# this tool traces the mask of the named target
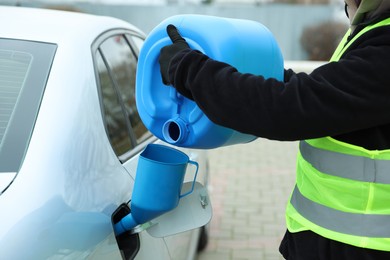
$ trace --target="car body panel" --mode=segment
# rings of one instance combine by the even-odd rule
[[[123,21],[113,18],[58,11],[47,11],[29,8],[0,7],[1,14],[0,19],[1,24],[12,24],[12,26],[2,26],[0,37],[55,44],[57,47],[32,134],[21,167],[17,173],[8,172],[0,173],[0,187],[3,191],[0,195],[0,259],[108,259],[114,259],[121,256],[112,227],[111,216],[119,205],[130,200],[136,172],[138,156],[148,142],[161,142],[152,137],[138,146],[121,162],[113,150],[105,130],[95,73],[94,61],[91,54],[91,47],[100,36],[120,30],[139,35],[144,34],[135,27]],[[154,238],[144,231],[139,234],[141,246],[135,259],[181,259],[193,257],[194,239],[200,231],[196,229],[167,238]],[[201,152],[188,149],[184,151],[194,160],[207,160]],[[204,163],[197,180],[204,183],[208,182]],[[186,180],[190,180],[194,177],[186,176]],[[177,241],[182,241],[182,247]]]

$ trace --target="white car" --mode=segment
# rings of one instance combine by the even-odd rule
[[[206,222],[192,223],[177,220],[189,219],[183,209],[191,207],[190,203],[196,203],[211,211],[205,193],[208,175],[207,156],[204,151],[178,148],[199,164],[197,182],[201,183],[202,199],[196,198],[200,193],[193,192],[192,197],[182,201],[176,209],[152,224],[161,228],[157,237],[145,225],[116,237],[112,226],[130,211],[129,203],[131,199],[139,155],[149,142],[166,145],[150,134],[141,121],[135,103],[135,82],[137,57],[145,36],[140,30],[124,21],[110,17],[96,16],[73,12],[2,6],[0,10],[0,239],[0,259],[148,259],[193,259],[198,248],[204,247],[207,241]],[[203,212],[193,212],[194,219]],[[190,181],[194,177],[187,174]]]

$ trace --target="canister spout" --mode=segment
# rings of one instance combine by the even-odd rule
[[[175,144],[179,144],[185,142],[188,136],[188,130],[187,125],[185,121],[179,117],[175,117],[175,118],[167,120],[164,124],[162,129],[164,138],[168,143]]]

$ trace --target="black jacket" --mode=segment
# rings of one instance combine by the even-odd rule
[[[291,70],[285,70],[284,82],[273,79],[265,79],[261,76],[240,73],[234,68],[227,64],[213,60],[201,53],[193,50],[185,50],[176,55],[171,62],[169,69],[169,79],[179,91],[184,88],[190,90],[195,101],[202,110],[214,123],[234,129],[238,131],[270,139],[285,141],[308,139],[327,136],[372,150],[390,149],[390,26],[384,26],[370,31],[361,36],[351,45],[338,62],[330,62],[314,70],[311,74],[297,73]]]
[[[185,50],[176,55],[171,62],[169,69],[169,79],[180,93],[184,95],[190,91],[192,97],[205,114],[215,123],[243,132],[270,139],[285,141],[331,136],[336,139],[372,150],[390,149],[390,26],[375,28],[359,37],[344,53],[339,62],[331,62],[316,69],[310,74],[296,73],[291,70],[285,70],[283,82],[273,79],[265,79],[261,76],[240,73],[234,68],[226,64],[211,59],[199,52],[191,50]],[[390,252],[379,251],[355,247],[327,239],[309,231],[294,233],[287,231],[279,250],[286,259],[318,260],[341,259],[345,260],[368,259],[390,259]],[[361,25],[355,29],[354,35],[365,26]]]

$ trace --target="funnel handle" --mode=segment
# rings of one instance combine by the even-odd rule
[[[196,166],[196,169],[192,185],[191,190],[185,193],[180,195],[180,198],[182,198],[188,195],[193,192],[195,184],[195,181],[197,176],[199,165],[197,162],[190,160],[187,162],[190,164],[192,164]]]

